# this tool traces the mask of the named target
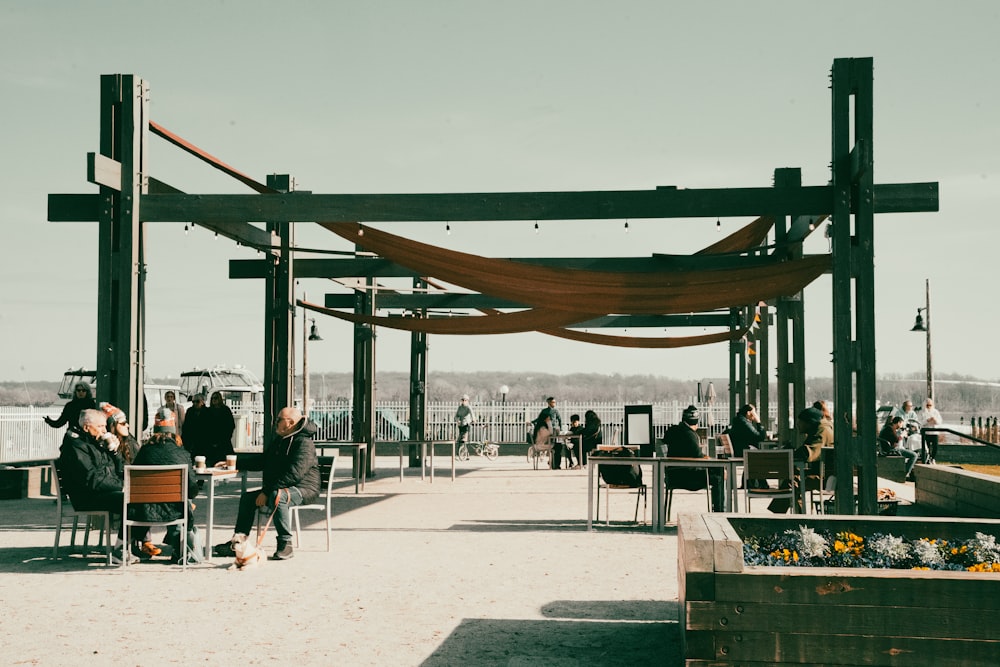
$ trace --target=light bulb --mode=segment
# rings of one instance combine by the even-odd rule
[[[534,224],[534,230],[537,235],[539,232],[539,226],[537,220]]]
[[[624,223],[624,229],[625,233],[628,233],[629,231],[629,223],[627,219],[626,219]]]
[[[446,223],[446,234],[450,236],[451,232],[450,223]]]

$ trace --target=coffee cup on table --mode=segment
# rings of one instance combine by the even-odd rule
[[[206,460],[205,456],[195,456],[194,461],[195,469],[198,471],[204,471],[206,468]]]
[[[226,456],[226,465],[227,469],[234,470],[236,469],[237,461],[237,456],[234,454]]]

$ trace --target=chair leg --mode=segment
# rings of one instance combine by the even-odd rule
[[[300,521],[300,512],[296,511],[293,511],[292,514],[294,522],[294,530],[295,548],[300,548],[300,534],[301,530]]]
[[[672,503],[673,489],[667,489],[666,496],[666,520],[669,524],[670,519]]]

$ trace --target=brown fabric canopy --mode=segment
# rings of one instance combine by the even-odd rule
[[[330,231],[383,257],[424,274],[473,290],[548,310],[568,310],[571,304],[586,303],[588,311],[604,314],[662,314],[695,312],[733,307],[794,294],[828,269],[830,260],[826,255],[751,265],[744,268],[698,271],[606,272],[538,266],[509,260],[483,257],[435,247],[354,223],[319,223]]]

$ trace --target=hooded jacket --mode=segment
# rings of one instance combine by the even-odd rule
[[[320,476],[313,437],[318,429],[317,425],[303,417],[288,436],[276,436],[264,453],[263,474],[263,492],[269,495],[279,489],[296,486],[303,495],[303,505],[313,502],[320,494]]]
[[[121,456],[109,451],[105,445],[84,431],[68,430],[64,437],[57,463],[62,484],[75,510],[102,509],[109,494],[121,493],[123,489],[123,461]]]

